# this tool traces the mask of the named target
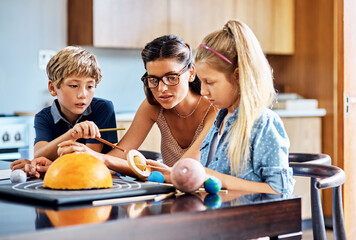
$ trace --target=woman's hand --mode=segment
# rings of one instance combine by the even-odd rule
[[[77,142],[72,140],[67,140],[69,141],[65,141],[59,144],[58,145],[58,151],[57,149],[58,156],[60,156],[71,153],[85,153],[90,154],[94,156],[96,156],[97,152],[88,147],[84,144],[80,143]]]
[[[155,166],[154,167],[150,169],[152,169],[152,171],[158,171],[162,173],[164,177],[166,183],[171,183],[170,177],[171,169],[171,168],[164,164],[154,160],[146,159],[146,164],[151,166]],[[157,167],[157,169],[153,168],[156,167]]]
[[[73,139],[76,140],[82,138],[88,139],[90,138],[101,137],[101,135],[99,129],[95,123],[91,121],[86,121],[78,123],[70,130],[69,130]]]

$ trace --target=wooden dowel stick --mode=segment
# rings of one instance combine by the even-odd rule
[[[92,202],[93,206],[109,205],[114,204],[132,202],[142,201],[149,200],[153,200],[156,196],[157,198],[157,194],[152,194],[154,195],[147,195],[131,197],[117,198],[113,199],[97,200]]]
[[[156,194],[139,196],[131,197],[117,198],[113,199],[97,200],[92,202],[93,206],[111,205],[112,204],[127,203],[141,201],[145,201],[150,200],[159,201],[164,199],[174,194],[174,192],[170,192],[172,193],[164,194]]]
[[[172,193],[165,194],[161,194],[154,198],[155,203],[156,201],[160,201],[165,199],[175,194],[175,192],[170,192]]]
[[[115,131],[121,130],[125,130],[127,128],[106,128],[104,129],[99,129],[100,132]]]
[[[105,140],[99,137],[96,137],[95,139],[101,142],[110,146],[118,149],[124,152],[126,152],[126,150],[120,147]]]

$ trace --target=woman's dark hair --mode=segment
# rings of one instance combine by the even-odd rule
[[[188,65],[188,70],[193,64],[192,50],[189,45],[184,42],[180,37],[173,35],[166,35],[157,38],[147,44],[141,53],[141,56],[146,70],[146,63],[161,59],[172,59],[180,63],[183,63],[185,66]],[[158,103],[153,96],[151,90],[144,84],[144,89],[148,102],[152,105],[157,105]],[[194,82],[189,82],[189,86],[192,91],[200,95],[200,80],[195,76]]]

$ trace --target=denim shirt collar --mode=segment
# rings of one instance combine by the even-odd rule
[[[61,120],[62,120],[68,124],[72,126],[72,124],[68,122],[68,120],[64,117],[61,114],[59,108],[59,104],[58,99],[55,99],[52,104],[51,107],[51,113],[54,120],[55,125],[56,124]],[[86,110],[80,115],[76,122],[77,124],[83,116],[87,116],[91,114],[92,112],[91,106],[90,104]]]
[[[228,111],[227,109],[221,109],[218,114],[214,123],[214,126],[217,128],[219,128],[222,122],[226,115],[227,115]],[[233,114],[230,116],[228,118],[226,122],[226,127],[229,128],[234,121],[235,121],[237,117],[238,111],[239,108],[237,107]]]

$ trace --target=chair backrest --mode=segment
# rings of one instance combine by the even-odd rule
[[[159,152],[144,150],[139,150],[140,154],[141,152],[143,156],[147,159],[155,160],[159,160],[163,158],[162,157],[160,153]]]
[[[289,161],[290,165],[293,169],[293,175],[299,176],[310,177],[311,179],[311,193],[313,232],[314,239],[326,239],[325,225],[324,221],[319,189],[333,188],[333,229],[334,239],[346,239],[346,235],[343,212],[342,202],[341,187],[345,180],[345,174],[342,169],[331,165],[331,158],[326,154],[315,154],[293,153],[289,153]]]

